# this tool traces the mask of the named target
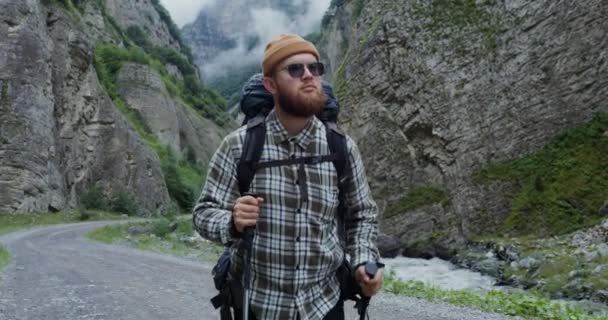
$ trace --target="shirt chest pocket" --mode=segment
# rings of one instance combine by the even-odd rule
[[[324,223],[331,223],[336,217],[337,211],[339,204],[339,194],[337,173],[332,162],[324,162],[318,164],[306,166],[306,183],[308,194],[309,207],[313,216],[320,219]]]

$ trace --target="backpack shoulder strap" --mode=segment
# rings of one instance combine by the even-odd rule
[[[348,179],[347,175],[350,170],[350,160],[348,150],[346,135],[340,130],[335,122],[331,121],[325,121],[327,141],[331,153],[337,156],[333,161],[334,166],[337,172],[339,193],[338,195],[339,203],[337,217],[339,238],[344,249],[346,246],[346,231],[345,218],[347,209],[346,206],[345,192]]]
[[[338,177],[338,185],[340,190],[343,189],[346,178],[346,174],[349,169],[349,157],[346,136],[334,121],[325,121],[326,131],[326,136],[329,148],[331,153],[336,155],[336,158],[332,161],[336,169]]]
[[[261,115],[248,121],[246,133],[242,149],[241,157],[237,166],[237,180],[240,194],[242,195],[249,191],[250,185],[253,180],[257,166],[262,154],[266,134],[265,117]]]

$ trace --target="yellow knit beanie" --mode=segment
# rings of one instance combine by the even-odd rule
[[[265,76],[270,76],[276,66],[282,61],[292,55],[300,53],[312,53],[317,59],[317,61],[321,59],[318,51],[314,45],[297,35],[289,34],[283,34],[268,43],[265,49],[263,62],[262,65],[263,72]]]

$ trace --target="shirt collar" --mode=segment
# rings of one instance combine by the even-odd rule
[[[320,125],[320,120],[315,116],[311,118],[311,120],[305,127],[305,128],[296,135],[290,137],[287,131],[279,119],[274,109],[273,109],[266,118],[266,123],[267,129],[271,134],[274,143],[278,145],[283,143],[287,143],[287,141],[292,141],[305,150],[310,142],[312,141]]]

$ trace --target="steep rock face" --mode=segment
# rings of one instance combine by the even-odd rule
[[[177,152],[183,152],[187,147],[192,148],[198,161],[202,164],[207,164],[215,148],[221,141],[225,132],[211,121],[203,118],[194,111],[180,104],[171,98],[157,72],[148,66],[132,63],[125,63],[119,72],[117,82],[120,93],[130,107],[138,111],[143,121],[147,126],[159,139],[161,143],[171,146]]]
[[[53,111],[54,99],[49,99],[52,95],[52,69],[50,64],[52,43],[48,40],[43,8],[34,1],[4,2],[0,3],[0,38],[4,39],[0,45],[0,129],[0,168],[1,172],[0,187],[0,211],[31,210],[41,209],[46,210],[50,207],[63,207],[64,199],[57,195],[62,193],[62,181],[57,176],[58,161],[51,161],[54,154],[53,150],[54,122]]]
[[[595,112],[608,110],[607,58],[608,2],[597,0],[570,2],[508,0],[459,4],[436,1],[367,1],[357,14],[361,1],[352,0],[338,7],[336,14],[324,31],[320,46],[333,72],[333,81],[343,106],[342,125],[358,142],[362,151],[374,194],[383,208],[393,205],[406,193],[420,186],[435,186],[449,193],[450,201],[439,210],[434,205],[383,219],[380,229],[400,239],[405,246],[421,241],[447,242],[460,239],[468,235],[492,230],[508,213],[509,207],[504,197],[514,186],[496,183],[485,188],[472,182],[471,176],[490,161],[511,159],[537,150],[560,131],[590,119]]]
[[[122,28],[126,29],[130,26],[139,26],[144,30],[154,45],[171,47],[179,51],[180,47],[179,43],[171,34],[166,24],[161,18],[159,14],[154,7],[151,0],[126,1],[122,0],[105,0],[105,4],[106,12],[115,19]]]
[[[81,192],[97,184],[107,196],[117,190],[133,194],[139,209],[138,214],[147,215],[163,210],[171,202],[163,176],[158,156],[134,130],[131,123],[120,113],[101,85],[93,63],[96,42],[122,44],[117,29],[108,24],[96,2],[86,2],[78,14],[53,5],[44,5],[39,1],[0,1],[0,212],[40,212],[73,209],[78,205]],[[160,78],[147,67],[126,64],[126,70],[121,73],[140,75],[145,81],[130,83],[133,92],[122,89],[122,93],[133,107],[142,109],[147,102],[173,121],[167,125],[157,117],[152,117],[143,124],[159,129],[154,132],[165,143],[177,142],[178,149],[193,148],[199,163],[206,163],[213,149],[218,145],[224,130],[175,102],[165,92]],[[123,11],[140,8],[129,6],[125,2],[135,2],[142,6],[142,1],[121,1]],[[150,100],[148,95],[159,91],[158,100]],[[165,46],[175,44],[176,40],[170,40]]]
[[[2,186],[0,212],[53,211],[76,207],[79,193],[94,183],[108,190],[120,188],[135,195],[142,213],[151,213],[169,201],[157,156],[149,150],[118,112],[99,84],[93,64],[93,48],[85,34],[77,30],[62,10],[49,10],[35,1],[6,1],[1,11],[10,24],[3,24],[0,30],[3,39],[11,39],[1,42],[3,58],[0,62],[2,73],[2,134],[1,154]]]

